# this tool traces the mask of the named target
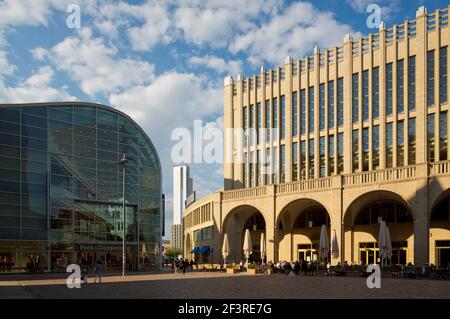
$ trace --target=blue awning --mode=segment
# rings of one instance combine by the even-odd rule
[[[196,254],[198,254],[200,250],[200,247],[195,247],[191,252],[191,253]]]
[[[208,252],[210,249],[210,247],[208,246],[202,246],[200,250],[200,254],[204,254]]]

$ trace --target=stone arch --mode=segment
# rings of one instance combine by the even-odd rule
[[[300,198],[287,203],[280,212],[277,218],[276,225],[277,229],[276,238],[278,245],[279,254],[278,255],[280,260],[298,261],[318,258],[317,254],[321,228],[322,224],[326,224],[328,229],[328,235],[330,239],[331,228],[330,225],[331,219],[331,215],[326,206],[316,200],[308,198]]]
[[[251,227],[250,232],[253,246],[254,248],[254,253],[251,259],[256,259],[258,262],[259,254],[260,237],[262,232],[266,233],[267,222],[266,218],[262,212],[254,206],[246,204],[235,207],[229,211],[223,222],[223,234],[227,233],[230,249],[230,254],[227,258],[227,262],[233,262],[238,263],[243,260],[243,244],[244,232],[246,228],[250,228],[249,226],[251,222],[255,222],[256,227]]]
[[[364,207],[368,203],[375,201],[384,199],[397,201],[403,203],[408,209],[411,214],[411,217],[414,219],[416,215],[413,206],[399,194],[391,191],[381,190],[375,190],[362,194],[353,200],[351,202],[348,206],[344,211],[343,221],[345,226],[347,227],[352,225],[358,211]]]
[[[352,201],[345,211],[343,218],[343,224],[345,255],[344,258],[350,262],[359,263],[363,262],[368,263],[379,262],[377,245],[379,228],[378,221],[379,217],[386,221],[391,235],[391,240],[393,244],[393,255],[392,262],[404,264],[413,260],[414,252],[414,209],[402,196],[394,192],[383,190],[379,190],[366,193],[358,197]]]
[[[431,206],[429,217],[429,224],[430,240],[429,245],[430,259],[430,263],[437,265],[439,267],[447,267],[447,264],[450,263],[450,195],[450,189],[447,189],[439,194]]]

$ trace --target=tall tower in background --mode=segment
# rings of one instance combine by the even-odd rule
[[[193,182],[191,177],[190,179],[189,167],[185,165],[173,167],[173,224],[170,229],[171,237],[171,245],[175,248],[179,248],[182,252],[183,246],[183,230],[182,221],[183,215],[186,205],[186,201],[193,192]]]

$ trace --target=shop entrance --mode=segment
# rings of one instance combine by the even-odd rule
[[[437,266],[440,268],[447,268],[447,267],[450,262],[450,241],[436,241],[436,246]]]
[[[318,260],[318,256],[317,249],[311,244],[300,244],[297,246],[298,256],[298,260],[299,262],[304,261],[310,262],[311,261],[316,261]]]

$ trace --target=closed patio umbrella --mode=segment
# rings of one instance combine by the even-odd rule
[[[248,261],[250,256],[252,253],[252,243],[249,229],[246,229],[245,235],[244,238],[244,242],[243,247],[244,255],[246,259],[246,266],[248,265]]]
[[[386,225],[385,221],[381,221],[380,224],[379,235],[378,239],[379,255],[381,259],[381,263],[383,267],[384,263],[384,262],[387,257],[387,252],[386,233]]]
[[[224,260],[224,264],[226,264],[226,260],[230,253],[228,237],[226,233],[224,236],[222,250],[222,256]]]
[[[260,247],[260,252],[263,265],[264,264],[264,260],[266,256],[266,244],[265,237],[264,233],[261,234]]]
[[[390,232],[389,228],[386,227],[386,249],[387,259],[391,260],[392,256],[392,244],[391,239]]]
[[[337,239],[336,230],[334,230],[334,232],[331,247],[331,254],[333,258],[338,258],[339,256],[338,240]]]
[[[326,225],[322,225],[321,229],[320,238],[319,248],[320,254],[320,258],[323,260],[328,257],[329,247],[329,242],[328,238],[327,229]]]

